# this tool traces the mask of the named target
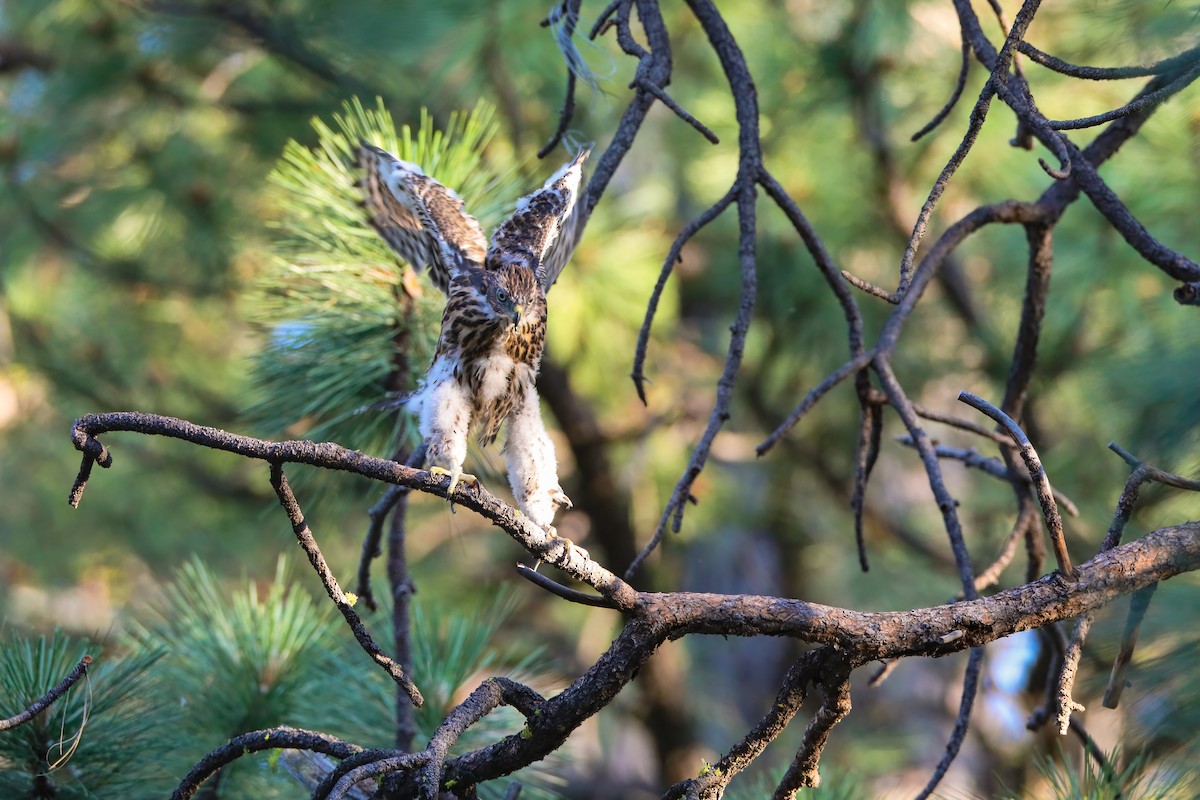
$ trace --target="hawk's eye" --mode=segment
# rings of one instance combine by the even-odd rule
[[[496,293],[497,300],[501,303],[505,303],[509,302],[511,298],[505,289],[499,288]]]

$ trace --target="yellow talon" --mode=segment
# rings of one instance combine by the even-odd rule
[[[457,467],[452,470],[448,470],[442,467],[434,465],[430,467],[429,471],[431,475],[444,475],[450,477],[450,482],[447,491],[448,495],[453,493],[460,480],[465,480],[479,487],[479,481],[477,477],[471,474],[466,473]]]

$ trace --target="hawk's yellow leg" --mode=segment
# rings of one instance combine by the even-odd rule
[[[590,560],[590,555],[588,551],[582,547],[576,545],[569,539],[559,535],[555,526],[551,525],[545,529],[552,537],[560,539],[567,546],[568,550],[576,552],[586,559]]]
[[[464,480],[473,484],[477,489],[481,484],[476,476],[463,472],[460,466],[456,466],[449,470],[439,466],[435,465],[429,468],[430,475],[444,475],[450,477],[450,483],[447,491],[448,495],[453,493],[460,480]]]

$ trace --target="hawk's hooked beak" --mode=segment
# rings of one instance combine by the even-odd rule
[[[523,304],[516,304],[513,309],[513,314],[512,316],[514,325],[518,325],[520,322],[523,314],[524,308]]]

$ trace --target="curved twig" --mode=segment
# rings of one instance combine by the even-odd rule
[[[851,496],[851,506],[854,517],[855,542],[860,568],[864,573],[869,571],[869,561],[866,548],[864,525],[864,517],[867,486],[880,452],[883,422],[882,415],[882,396],[871,388],[869,378],[861,370],[856,377],[860,406],[862,410],[855,452],[855,470],[854,485]]]
[[[677,236],[670,248],[648,302],[645,316],[638,334],[631,376],[639,398],[644,405],[648,405],[645,390],[646,379],[644,372],[644,366],[647,353],[651,329],[663,291],[676,263],[680,262],[682,249],[695,234],[718,217],[736,198],[736,183],[716,202],[686,225]]]
[[[1051,540],[1060,572],[1064,577],[1073,578],[1075,574],[1065,543],[1061,519],[1048,478],[1036,451],[1023,431],[1007,414],[976,395],[964,391],[959,394],[958,399],[985,414],[1003,426],[1010,434],[1019,447],[1021,456],[1025,463],[1033,483]]]
[[[327,593],[347,622],[360,646],[406,693],[414,706],[421,706],[424,702],[421,694],[409,676],[405,674],[400,664],[386,655],[373,639],[333,575],[321,551],[284,474],[280,463],[271,462],[271,483],[291,523],[295,536],[321,580]]]
[[[517,563],[515,567],[519,575],[534,584],[561,598],[577,604],[619,610],[617,606],[610,600],[600,596],[587,594],[562,585],[521,563]]]
[[[648,92],[661,102],[682,120],[696,130],[710,142],[715,145],[720,143],[719,137],[707,126],[678,104],[665,90],[653,83],[638,77],[630,84],[630,88],[637,88]]]
[[[361,751],[360,747],[324,733],[284,726],[254,731],[234,737],[208,754],[188,772],[172,794],[171,800],[188,800],[198,791],[202,783],[221,769],[243,756],[252,753],[276,749],[300,749],[321,753],[339,759],[344,759]]]
[[[1019,50],[1036,63],[1061,74],[1081,79],[1098,81],[1126,79],[1140,77],[1150,77],[1179,71],[1197,62],[1200,57],[1200,48],[1192,48],[1175,56],[1147,65],[1109,68],[1075,65],[1048,54],[1025,41],[1019,43]]]
[[[1200,65],[1199,63],[1164,87],[1140,96],[1136,99],[1116,109],[1088,117],[1059,120],[1049,120],[1047,125],[1056,130],[1073,130],[1093,127],[1159,104],[1181,91],[1200,77]]]
[[[1162,244],[1144,228],[1096,171],[1095,166],[1063,135],[1049,127],[1047,119],[1038,112],[1026,85],[1011,86],[1006,82],[997,84],[996,89],[1000,96],[1028,125],[1041,142],[1075,167],[1072,173],[1072,184],[1082,190],[1117,232],[1148,262],[1182,283],[1200,281],[1200,264]],[[969,0],[953,0],[961,24],[967,32],[977,59],[991,70],[1001,56],[983,33]],[[1127,119],[1132,121],[1130,126],[1115,134],[1103,147],[1095,151],[1097,156],[1109,155],[1108,146],[1123,140],[1137,130],[1153,106],[1142,108],[1113,123],[1114,127]],[[1157,75],[1140,94],[1154,91],[1172,80],[1166,75]]]
[[[934,451],[938,458],[959,461],[969,468],[976,469],[994,477],[1006,480],[1016,480],[1025,485],[1032,485],[1032,479],[1028,474],[1014,473],[998,458],[984,456],[973,448],[955,448],[935,444]],[[1071,499],[1056,489],[1052,489],[1052,494],[1056,502],[1061,505],[1069,516],[1079,517],[1079,509]],[[916,447],[911,436],[906,435],[897,439],[901,444],[911,447]],[[1006,443],[1012,444],[1011,440]]]
[[[1158,585],[1154,583],[1147,586],[1132,595],[1124,629],[1122,635],[1118,652],[1113,665],[1103,699],[1103,706],[1112,709],[1117,707],[1126,684],[1126,673],[1132,658],[1137,643],[1140,626]]]
[[[1015,48],[1030,24],[1042,0],[1025,0],[1015,19],[1002,48],[990,66],[991,74],[971,112],[968,128],[962,140],[934,183],[918,216],[901,260],[899,285],[895,295],[902,296],[907,293],[913,276],[913,265],[918,246],[925,233],[933,210],[949,182],[974,144],[986,118],[992,99],[1005,84],[1005,80]]]
[[[963,31],[961,45],[961,61],[955,85],[950,96],[944,104],[928,123],[911,136],[911,141],[916,142],[935,129],[946,119],[957,104],[966,86],[970,63],[971,50],[969,41]]]
[[[315,792],[312,800],[342,800],[355,785],[365,780],[377,778],[391,773],[414,770],[426,764],[430,758],[427,750],[419,753],[394,755],[369,761],[344,773],[328,793],[321,798]]]
[[[399,485],[392,485],[385,493],[383,497],[368,510],[369,526],[363,542],[356,578],[355,592],[365,607],[372,611],[376,610],[376,604],[370,581],[370,572],[371,562],[382,554],[381,545],[384,523],[403,498],[411,491],[410,487]],[[424,464],[426,453],[424,441],[414,449],[404,463],[407,467],[418,468]]]
[[[720,13],[710,0],[688,0],[688,6],[706,34],[724,69],[732,91],[739,130],[739,166],[733,189],[738,211],[739,227],[739,259],[741,283],[737,315],[731,327],[731,335],[724,366],[717,384],[716,398],[708,423],[666,505],[652,539],[625,571],[626,579],[632,576],[661,540],[668,524],[676,531],[680,529],[686,504],[691,497],[691,489],[705,465],[714,440],[728,418],[734,389],[755,304],[757,284],[756,249],[756,184],[760,177],[761,159],[756,91],[741,50]],[[639,0],[639,15],[644,3],[649,5],[649,0]]]
[[[337,785],[343,777],[358,767],[404,754],[392,749],[370,749],[357,752],[344,758],[331,770],[324,777],[314,789],[309,800],[327,800]],[[349,788],[345,787],[340,790],[343,796],[349,796]]]
[[[84,655],[77,664],[74,669],[55,686],[21,712],[7,719],[0,719],[0,732],[7,731],[27,723],[58,700],[85,675],[93,660],[90,655]]]
[[[841,365],[810,390],[782,423],[756,447],[756,454],[760,457],[764,455],[779,442],[822,397],[841,382],[870,363],[875,353],[871,352],[865,352]]]
[[[683,796],[720,796],[729,782],[763,752],[767,746],[779,736],[798,712],[807,695],[809,684],[816,679],[834,652],[828,647],[810,651],[799,658],[789,669],[771,707],[749,733],[724,756],[697,778],[686,780],[672,786],[663,794],[663,800]]]

